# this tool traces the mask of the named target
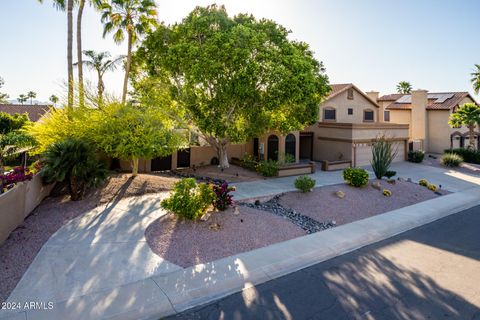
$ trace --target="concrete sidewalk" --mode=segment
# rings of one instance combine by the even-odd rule
[[[208,263],[187,268],[174,270],[118,286],[113,285],[95,289],[85,294],[56,299],[52,310],[28,310],[17,313],[0,313],[0,320],[8,315],[8,319],[44,319],[153,319],[174,314],[198,305],[207,303],[228,295],[354,250],[367,245],[390,237],[449,215],[480,204],[480,188],[473,188],[459,193],[455,193],[331,229]],[[17,294],[8,301],[27,301]],[[44,301],[44,296],[28,296],[34,301]],[[115,264],[117,268],[128,267],[126,261]],[[68,267],[64,272],[69,272]]]

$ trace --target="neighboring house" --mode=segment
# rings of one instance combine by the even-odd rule
[[[0,112],[7,113],[11,115],[18,114],[28,114],[29,120],[33,122],[37,122],[42,116],[50,110],[51,106],[45,105],[29,105],[9,104],[0,104]]]
[[[313,160],[334,162],[339,161],[351,161],[352,166],[360,166],[369,165],[372,157],[371,146],[376,139],[381,136],[392,142],[397,153],[395,161],[405,161],[409,137],[409,127],[408,123],[383,122],[382,110],[376,101],[379,93],[375,92],[364,93],[353,84],[333,84],[331,94],[319,105],[319,121],[300,132],[300,158]]]
[[[451,148],[466,147],[469,143],[468,129],[466,127],[456,128],[451,128],[448,122],[451,113],[455,112],[458,107],[466,103],[477,103],[468,92],[454,92],[430,93],[425,90],[416,90],[409,94],[391,94],[380,97],[377,100],[380,107],[380,114],[384,114],[384,121],[389,122],[410,124],[409,134],[410,140],[409,149],[420,149],[427,152],[438,153],[442,153],[446,149]],[[475,131],[476,147],[480,148],[480,133]]]

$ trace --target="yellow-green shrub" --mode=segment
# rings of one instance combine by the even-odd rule
[[[428,184],[427,187],[428,189],[434,192],[435,192],[439,189],[438,188],[436,185],[432,184]]]
[[[420,179],[419,181],[419,185],[422,186],[427,187],[429,183],[428,182],[426,179]]]
[[[392,193],[390,190],[386,189],[383,190],[383,195],[387,197],[389,197],[393,194]]]

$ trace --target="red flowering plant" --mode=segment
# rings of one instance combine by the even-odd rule
[[[14,167],[12,171],[5,173],[0,175],[0,194],[14,187],[17,183],[25,181],[31,180],[33,176],[33,173],[26,171],[24,167],[18,166],[19,167]]]
[[[213,191],[214,191],[216,195],[216,199],[213,204],[214,208],[220,211],[223,211],[233,204],[233,195],[230,194],[230,192],[235,191],[235,187],[230,186],[229,187],[228,182],[225,181],[219,184],[213,184]]]

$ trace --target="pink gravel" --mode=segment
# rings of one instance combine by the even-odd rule
[[[165,259],[180,266],[185,267],[216,260],[225,257],[259,248],[305,235],[305,231],[283,218],[268,212],[240,206],[238,215],[233,214],[234,209],[230,208],[223,212],[214,213],[208,221],[191,221],[181,220],[172,214],[157,219],[148,226],[145,232],[145,237],[153,252]],[[220,224],[220,229],[216,231],[210,229],[210,225],[216,223]]]
[[[426,188],[410,182],[402,181],[397,180],[395,184],[388,183],[384,180],[379,181],[382,187],[380,191],[371,186],[372,183],[380,180],[371,180],[368,186],[357,188],[344,184],[328,186],[315,189],[310,193],[292,192],[287,193],[281,197],[279,203],[284,207],[293,209],[309,217],[321,222],[335,221],[337,225],[344,224],[393,210],[438,197],[440,196]],[[383,189],[389,189],[392,193],[392,197],[387,197],[382,194]],[[345,192],[345,196],[342,200],[334,194],[339,190]],[[441,194],[448,194],[447,190],[441,190]]]

